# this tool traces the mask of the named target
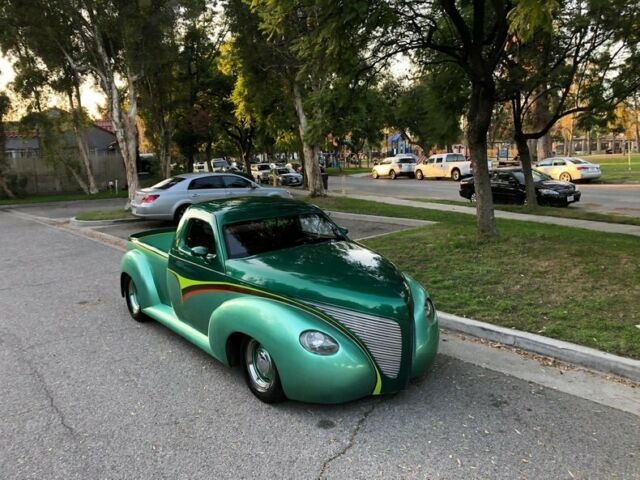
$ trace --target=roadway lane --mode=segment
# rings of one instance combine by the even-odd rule
[[[342,177],[330,177],[329,182],[330,191],[336,193],[346,193],[389,196],[401,198],[427,198],[465,201],[459,194],[458,183],[448,180],[426,180],[420,181],[403,177],[394,180],[386,179],[374,180],[368,176],[353,175]],[[569,207],[594,211],[617,213],[640,217],[640,185],[579,184],[578,187],[583,193],[581,201],[577,204],[573,204]]]
[[[137,324],[129,318],[118,284],[121,252],[76,235],[0,212],[0,385],[0,479],[165,478],[170,479],[229,478],[507,478],[640,478],[640,417],[440,354],[432,372],[395,396],[367,399],[340,406],[320,406],[288,402],[273,407],[260,403],[247,391],[239,370],[226,368],[158,323]]]

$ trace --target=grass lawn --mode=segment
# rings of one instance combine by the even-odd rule
[[[583,156],[575,155],[593,163],[597,163],[601,166],[602,176],[599,182],[608,183],[640,183],[640,154],[636,153],[631,153],[631,172],[629,169],[628,156],[619,154],[599,155]]]
[[[430,292],[438,309],[448,312],[580,344],[621,355],[640,359],[640,297],[640,241],[636,237],[509,220],[498,220],[499,240],[489,242],[476,239],[475,216],[407,207],[401,207],[340,197],[330,197],[311,201],[324,209],[349,212],[439,221],[437,225],[392,234],[366,241],[367,245],[394,261],[397,266],[420,281]]]
[[[121,209],[113,209],[115,210],[99,211],[89,211],[80,213],[76,217],[77,220],[88,221],[106,220],[125,219],[129,219],[136,218],[128,211]]]
[[[609,214],[582,210],[574,207],[562,208],[555,207],[539,206],[529,210],[522,205],[502,204],[496,204],[494,209],[518,213],[549,216],[612,223],[635,225],[640,225],[640,218],[616,214]],[[465,206],[475,206],[468,201],[461,201],[423,198],[411,198],[411,200],[429,203],[435,203]]]
[[[5,205],[21,204],[44,203],[83,200],[90,200],[114,198],[127,198],[127,190],[121,191],[117,194],[110,192],[102,192],[92,195],[86,195],[82,193],[78,194],[62,194],[38,196],[34,196],[15,199],[10,199],[4,198],[0,199],[0,206]]]
[[[371,172],[371,168],[344,168],[341,170],[336,167],[330,167],[325,170],[330,176],[336,176],[344,174],[347,175],[359,173],[367,173]]]

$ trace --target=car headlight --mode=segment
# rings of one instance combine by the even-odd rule
[[[560,194],[557,191],[549,189],[540,189],[539,192],[544,195],[557,196]]]
[[[425,301],[425,318],[429,323],[433,321],[435,317],[435,308],[433,304],[429,298],[428,297]]]
[[[309,352],[320,355],[330,355],[336,353],[339,349],[339,345],[333,338],[326,334],[319,331],[310,330],[303,332],[300,336],[300,343]]]

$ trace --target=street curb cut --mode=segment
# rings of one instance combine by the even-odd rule
[[[508,345],[556,359],[562,361],[605,373],[609,373],[640,382],[640,361],[611,354],[594,349],[518,330],[502,327],[438,311],[439,324],[442,328],[467,334],[475,337]]]
[[[75,217],[72,217],[69,221],[70,225],[74,227],[82,228],[87,227],[92,227],[113,225],[127,223],[133,223],[142,221],[144,219],[138,218],[127,218],[107,220],[101,220],[89,221],[79,220]]]

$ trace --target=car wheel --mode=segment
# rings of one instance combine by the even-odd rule
[[[372,178],[374,179],[378,179],[379,177],[378,173],[376,172],[378,171],[373,170],[372,173]]]
[[[124,293],[127,306],[130,314],[133,319],[138,322],[144,322],[149,319],[143,312],[140,304],[137,290],[134,282],[131,277],[127,276],[126,278],[126,282],[124,286]]]
[[[470,200],[471,203],[476,203],[477,199],[476,193],[474,191],[471,195]]]
[[[453,181],[459,181],[461,176],[460,171],[457,169],[453,169],[451,173],[451,177]]]
[[[415,178],[418,180],[423,180],[424,178],[423,172],[420,170],[416,170],[415,174]]]
[[[560,173],[559,180],[569,182],[573,181],[572,180],[571,175],[567,172]]]
[[[254,339],[248,337],[243,344],[242,353],[245,379],[250,390],[257,398],[266,403],[276,403],[285,400],[285,397],[274,360],[264,346]]]
[[[391,170],[389,174],[390,178],[393,180],[395,180],[397,176],[396,172],[393,170]]]
[[[179,223],[182,217],[187,209],[190,205],[189,204],[185,204],[178,207],[178,208],[175,212],[174,217],[174,221],[176,224]]]

